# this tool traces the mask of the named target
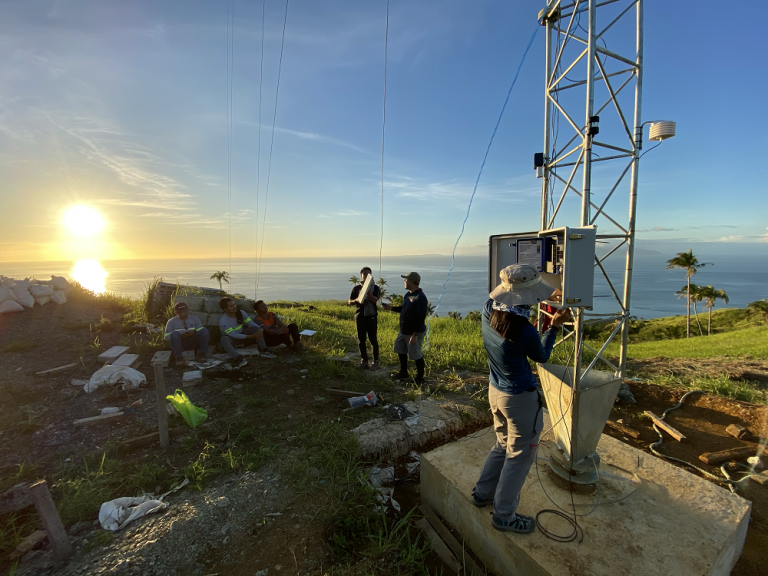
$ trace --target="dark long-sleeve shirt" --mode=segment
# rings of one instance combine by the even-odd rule
[[[499,335],[490,324],[493,300],[489,299],[484,306],[482,318],[482,328],[483,342],[487,352],[490,372],[490,383],[499,391],[510,394],[520,393],[536,385],[536,380],[527,359],[529,358],[537,362],[546,362],[550,357],[558,331],[554,328],[547,329],[541,336],[533,326],[528,324],[524,327],[520,336],[516,342],[505,338]]]
[[[402,306],[393,306],[392,310],[396,312],[400,312],[400,332],[404,335],[408,336],[417,333],[421,333],[426,330],[426,326],[425,322],[428,311],[428,299],[420,288],[413,292],[410,292],[404,295]]]

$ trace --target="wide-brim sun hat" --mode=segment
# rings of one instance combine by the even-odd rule
[[[499,273],[501,284],[494,289],[489,295],[491,299],[509,306],[533,305],[548,299],[554,291],[552,287],[544,282],[540,274],[533,266],[526,264],[513,264],[502,269]]]

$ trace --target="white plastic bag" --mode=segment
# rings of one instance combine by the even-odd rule
[[[45,297],[41,297],[35,298],[36,305],[37,304],[41,306],[47,304],[52,299],[48,296],[43,296]]]
[[[17,283],[12,289],[18,303],[27,308],[31,308],[34,306],[35,300],[33,296],[29,292],[26,286],[21,286]]]
[[[23,312],[24,308],[17,302],[12,300],[9,300],[4,302],[0,303],[0,313]]]
[[[30,294],[36,299],[44,297],[48,297],[52,295],[54,291],[51,287],[42,285],[33,285],[28,288]]]
[[[93,374],[88,382],[83,388],[85,392],[90,393],[102,385],[109,384],[122,383],[123,390],[126,390],[139,387],[146,379],[144,374],[134,369],[124,366],[120,366],[108,365],[98,370]]]
[[[16,296],[10,288],[0,287],[0,303],[8,301],[16,301]]]
[[[51,297],[50,295],[50,300],[60,305],[66,303],[67,301],[66,295],[65,295],[63,291],[56,291]]]

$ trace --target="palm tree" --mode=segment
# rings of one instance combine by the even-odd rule
[[[388,282],[384,279],[380,277],[376,283],[379,287],[380,288],[379,299],[380,300],[387,296],[388,292],[385,287],[388,286]]]
[[[470,321],[474,322],[478,322],[482,320],[482,316],[479,311],[475,310],[473,310],[467,314],[464,319]]]
[[[728,304],[729,298],[726,292],[720,289],[715,289],[711,286],[706,286],[699,289],[698,294],[705,302],[705,306],[707,307],[709,312],[708,317],[708,335],[711,335],[711,328],[712,310],[717,299],[723,300],[725,304]]]
[[[360,279],[355,275],[353,275],[347,280],[354,285],[357,285],[359,282],[360,284]]]
[[[765,323],[768,318],[768,303],[766,299],[762,299],[749,303],[747,307],[753,314],[760,315]]]
[[[222,281],[223,281],[229,284],[230,276],[229,272],[223,271],[218,271],[210,276],[210,278],[218,281],[220,286],[220,290],[223,290]]]
[[[403,302],[403,296],[398,294],[392,294],[387,297],[390,302],[391,306],[402,306]]]
[[[686,298],[689,302],[688,307],[690,312],[690,305],[693,304],[694,314],[699,327],[700,335],[703,335],[703,331],[699,322],[697,313],[696,302],[701,301],[702,297],[700,294],[701,287],[695,284],[689,283],[688,285],[684,286],[679,290],[675,292],[679,299]],[[689,333],[687,337],[690,337]],[[690,326],[688,328],[690,331]]]
[[[428,308],[427,313],[428,317],[438,317],[438,316],[435,312],[435,306],[429,302],[428,303]]]
[[[450,318],[456,320],[461,320],[462,318],[461,313],[458,313],[460,312],[453,310],[455,311],[449,311],[448,314],[448,318]]]
[[[688,251],[679,253],[674,257],[668,260],[666,264],[666,269],[682,268],[686,270],[686,278],[689,288],[687,292],[687,313],[686,336],[690,338],[690,311],[691,303],[690,278],[696,273],[698,269],[712,263],[700,263],[697,257],[692,252],[692,248]]]

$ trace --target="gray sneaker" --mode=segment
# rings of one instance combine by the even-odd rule
[[[268,351],[263,351],[259,353],[263,358],[273,359],[278,357],[274,354]]]

